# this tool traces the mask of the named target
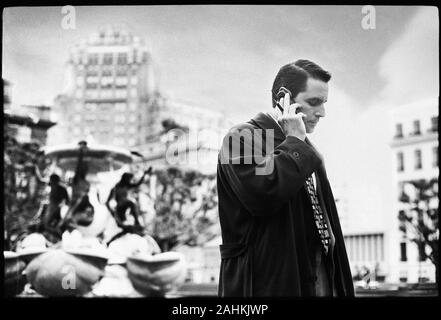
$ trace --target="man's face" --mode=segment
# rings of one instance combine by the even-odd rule
[[[301,111],[307,116],[302,120],[304,120],[306,131],[306,133],[312,133],[320,118],[325,116],[324,102],[327,102],[328,94],[328,84],[325,82],[317,79],[309,78],[308,77],[307,82],[306,90],[298,94],[294,101],[298,103],[302,106]]]

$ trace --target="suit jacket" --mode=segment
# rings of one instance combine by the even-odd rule
[[[223,297],[236,296],[242,297],[315,296],[315,288],[316,274],[314,265],[316,249],[320,242],[313,218],[312,207],[305,188],[305,180],[315,171],[320,184],[320,191],[335,237],[335,245],[332,255],[333,269],[332,278],[337,296],[353,296],[354,292],[348,260],[334,199],[326,174],[321,157],[311,145],[292,136],[286,137],[280,128],[269,115],[261,113],[246,123],[233,127],[225,137],[218,157],[217,182],[219,201],[219,215],[223,242],[220,247],[221,259],[219,295]],[[266,139],[271,137],[266,129],[272,129],[274,134],[274,147],[267,148]],[[257,132],[262,133],[262,140],[256,138],[252,140],[243,137]],[[249,156],[246,150],[252,150],[253,156],[259,149],[263,149],[262,157]],[[273,168],[266,174],[256,174],[256,168]],[[235,143],[241,147],[239,156],[231,150]]]

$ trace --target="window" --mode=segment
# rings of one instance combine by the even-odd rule
[[[401,152],[400,151],[397,155],[397,159],[398,163],[397,168],[399,172],[405,171],[404,170],[404,154]]]
[[[132,123],[136,121],[137,118],[135,114],[131,114],[129,118],[130,122],[132,122]]]
[[[104,121],[110,121],[111,119],[111,115],[109,114],[105,114],[101,116]]]
[[[88,58],[88,64],[93,65],[97,65],[98,63],[98,54],[90,54]]]
[[[95,114],[87,113],[84,115],[84,119],[89,122],[92,122],[96,120],[96,116]]]
[[[407,247],[405,242],[401,242],[403,243],[400,243],[400,261],[405,262],[407,261]]]
[[[78,123],[81,122],[81,116],[77,114],[74,116],[74,122]]]
[[[438,116],[436,116],[431,118],[431,128],[428,130],[432,132],[437,132],[438,130]]]
[[[97,83],[87,83],[86,88],[87,89],[97,89],[98,87]]]
[[[422,262],[426,261],[427,257],[426,253],[425,252],[426,243],[424,242],[420,242],[417,244],[418,250],[418,259],[421,263]]]
[[[130,138],[128,142],[129,146],[134,146],[136,143],[136,139],[132,138]]]
[[[102,90],[101,91],[101,98],[112,98],[113,96],[113,91],[110,89],[104,89]]]
[[[123,64],[121,65],[127,64],[127,54],[125,53],[119,53],[117,59],[117,63],[119,64]]]
[[[117,89],[115,92],[116,99],[117,98],[126,98],[127,96],[127,90],[123,89]]]
[[[88,76],[86,79],[86,83],[89,84],[94,84],[98,83],[98,77],[96,76]]]
[[[103,67],[101,72],[101,76],[104,77],[112,77],[113,75],[113,71],[112,67]]]
[[[126,109],[126,103],[116,103],[115,106],[115,110],[118,111],[125,111]]]
[[[405,222],[406,216],[406,212],[403,210],[399,210],[399,230],[405,235],[407,234],[407,230]],[[401,188],[403,188],[402,186]]]
[[[145,61],[147,61],[148,57],[148,53],[147,52],[143,52],[142,56],[142,60]]]
[[[396,124],[396,129],[395,138],[402,138],[403,136],[402,128],[402,124],[400,123],[398,124]]]
[[[89,65],[87,68],[86,75],[91,76],[97,76],[98,74],[98,66],[93,65]]]
[[[78,76],[76,79],[76,82],[77,86],[81,87],[82,86],[84,82],[84,78],[82,76]]]
[[[99,103],[98,105],[97,103],[98,110],[101,112],[105,112],[110,110],[111,108],[112,110],[113,104],[105,103]],[[104,113],[100,113],[100,117],[103,117],[105,114]]]
[[[420,149],[416,149],[414,154],[415,156],[415,169],[421,169],[422,167],[422,156],[421,151]]]
[[[75,93],[76,98],[80,99],[81,97],[82,99],[82,90],[81,89],[77,89]]]
[[[433,147],[433,160],[432,164],[434,168],[438,167],[438,147],[436,146],[437,147]]]
[[[131,77],[130,81],[132,85],[136,85],[138,82],[138,78],[136,77]]]
[[[89,89],[91,90],[87,90],[86,93],[86,97],[92,99],[96,99],[98,96],[98,92],[97,90]]]
[[[120,125],[115,128],[115,133],[120,134],[121,134],[125,133],[125,129],[124,126]]]
[[[127,69],[126,67],[118,66],[117,65],[116,74],[118,78],[118,76],[122,77],[126,77],[127,75]]]
[[[131,103],[130,104],[130,110],[132,111],[136,111],[137,109],[137,104],[133,102]]]
[[[128,82],[128,81],[127,77],[117,77],[115,81],[115,84],[118,86],[126,86]]]
[[[113,62],[113,57],[112,53],[106,53],[105,55],[104,53],[103,60],[103,64],[107,65],[111,65]]]
[[[133,51],[133,61],[136,63],[140,62],[140,58],[138,54],[138,52],[135,48]]]
[[[413,135],[419,135],[421,134],[420,127],[420,122],[419,120],[415,120],[413,123]]]
[[[106,76],[101,78],[101,87],[103,87],[107,88],[112,87],[113,79],[114,78],[110,76]]]
[[[121,115],[117,115],[115,118],[115,120],[117,123],[121,123],[126,121],[126,119],[124,115],[120,114]]]
[[[130,92],[131,96],[132,97],[136,97],[137,95],[137,89],[136,88],[132,88]]]
[[[96,111],[97,105],[96,103],[86,103],[85,106],[85,110],[90,111]]]

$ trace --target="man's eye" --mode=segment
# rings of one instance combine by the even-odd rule
[[[312,99],[314,100],[308,100],[308,103],[312,106],[316,106],[320,104],[321,102],[321,101],[317,99]]]

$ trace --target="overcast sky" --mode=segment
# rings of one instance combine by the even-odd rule
[[[70,47],[105,25],[125,24],[133,34],[140,36],[151,45],[161,90],[180,100],[193,101],[202,106],[222,110],[233,119],[242,121],[270,108],[270,90],[275,74],[282,65],[300,58],[311,59],[332,73],[326,118],[322,119],[313,138],[326,156],[329,174],[337,180],[350,179],[354,172],[367,171],[366,176],[360,178],[364,186],[373,186],[387,182],[391,156],[388,152],[388,124],[385,113],[391,106],[438,96],[438,68],[439,37],[438,12],[435,7],[392,7],[376,6],[376,30],[364,30],[361,26],[362,15],[361,6],[135,6],[129,7],[76,7],[76,30],[61,29],[61,7],[6,8],[3,12],[3,77],[13,83],[13,104],[53,104],[53,99],[63,88],[63,70]],[[380,151],[373,161],[366,161],[373,147]]]

